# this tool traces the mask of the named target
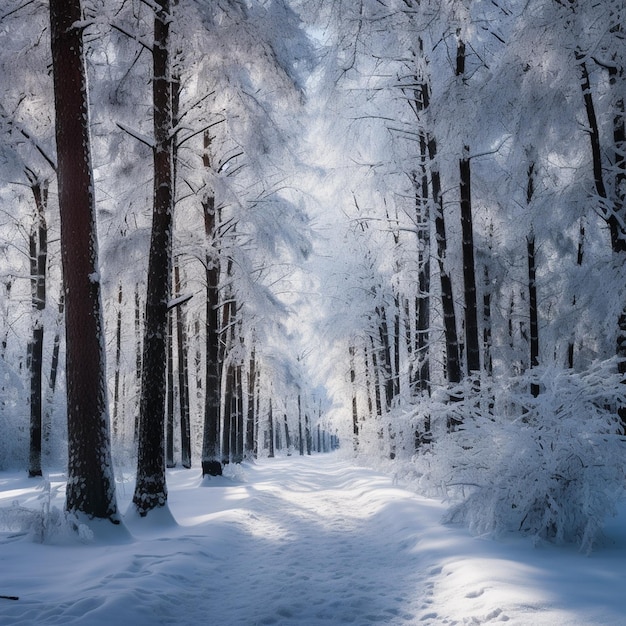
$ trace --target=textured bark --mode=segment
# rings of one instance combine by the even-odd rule
[[[81,24],[83,17],[79,0],[50,0],[51,41],[56,123],[58,193],[61,222],[61,252],[64,278],[66,329],[66,364],[68,431],[68,475],[65,506],[68,511],[119,522],[115,494],[115,485],[111,461],[108,407],[106,393],[106,371],[100,281],[98,263],[95,202],[90,147],[88,101]]]
[[[459,383],[461,379],[461,372],[457,329],[451,278],[446,268],[445,261],[447,249],[447,240],[439,171],[436,162],[437,151],[435,139],[430,137],[428,143],[428,150],[431,167],[431,174],[432,196],[435,209],[435,228],[437,247],[437,256],[440,277],[442,306],[446,351],[446,373],[448,381],[453,384]]]
[[[304,456],[304,443],[303,436],[302,417],[301,396],[299,393],[297,398],[298,412],[298,426],[299,448],[299,452],[300,456]],[[354,414],[356,401],[353,395],[353,426],[354,424]],[[356,441],[357,441],[355,437],[355,447],[357,446]],[[357,427],[357,431],[356,435],[358,435],[358,424]]]
[[[173,144],[170,75],[169,27],[171,17],[169,0],[156,0],[155,5],[153,59],[153,121],[155,146],[153,150],[154,170],[154,196],[147,286],[140,408],[137,476],[133,501],[140,515],[144,516],[151,510],[167,503],[167,491],[165,469],[165,405],[168,313],[171,277],[173,193]]]
[[[253,346],[250,356],[248,374],[247,401],[246,439],[245,448],[245,455],[256,458],[255,431],[256,414],[255,405],[256,365],[256,352]]]
[[[352,415],[353,437],[353,446],[355,451],[357,451],[359,446],[359,428],[358,419],[357,396],[356,380],[355,361],[355,349],[353,346],[349,346],[350,372],[350,376],[352,400]],[[300,402],[300,396],[298,396],[299,427],[300,431],[300,454],[304,455],[304,446],[302,428],[302,416]]]
[[[205,259],[206,314],[205,325],[205,393],[202,459],[202,475],[222,475],[222,470],[220,459],[220,444],[219,440],[221,385],[219,357],[219,288],[220,270],[219,251],[217,245],[217,214],[214,195],[211,191],[202,202],[203,209],[206,243],[208,250]],[[210,136],[207,131],[204,136],[204,147],[203,164],[206,169],[211,168]]]
[[[268,418],[269,449],[268,456],[269,458],[273,458],[275,456],[274,451],[274,434],[273,411],[272,402],[271,397],[269,401]]]
[[[28,359],[30,374],[30,435],[29,458],[29,477],[42,476],[41,458],[42,454],[42,381],[44,326],[42,317],[46,304],[47,229],[45,212],[47,207],[48,190],[46,181],[33,180],[31,188],[35,202],[35,214],[30,235],[31,290],[33,319],[32,337],[28,347]]]
[[[173,325],[172,314],[168,318],[167,364],[167,369],[166,378],[167,382],[166,397],[166,427],[166,448],[165,452],[166,456],[166,467],[171,468],[175,467],[176,463],[174,457],[174,424],[175,402],[174,368],[173,349]]]
[[[420,155],[422,163],[422,170],[421,183],[418,188],[415,180],[416,188],[416,216],[418,232],[418,293],[415,304],[416,310],[416,342],[415,349],[417,360],[417,372],[415,388],[420,393],[430,394],[430,253],[430,219],[428,201],[428,182],[425,161],[427,155],[425,138],[423,133],[420,137]]]
[[[380,306],[375,309],[378,319],[378,331],[381,349],[380,349],[382,361],[383,380],[385,395],[386,407],[387,413],[391,408],[394,395],[394,382],[391,346],[388,327],[386,310],[384,306]]]
[[[528,280],[529,302],[529,313],[530,319],[529,323],[530,331],[530,365],[531,369],[539,365],[539,347],[538,324],[537,294],[536,285],[536,270],[535,247],[535,240],[534,235],[529,235],[527,239]],[[533,382],[530,388],[531,394],[536,398],[539,394],[539,386]]]
[[[184,468],[191,468],[191,437],[190,414],[188,358],[188,347],[185,310],[183,304],[176,307],[176,329],[178,372],[179,405],[180,415],[180,429],[181,463]],[[176,296],[181,296],[180,270],[177,263],[174,268],[175,292]]]
[[[475,269],[471,195],[471,172],[469,154],[469,147],[465,146],[464,151],[465,155],[460,161],[460,201],[462,236],[463,273],[464,285],[465,309],[465,333],[467,368],[467,374],[477,373],[480,369],[480,357],[477,300],[476,277]]]

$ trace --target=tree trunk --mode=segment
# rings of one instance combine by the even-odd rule
[[[359,428],[358,419],[357,396],[355,361],[355,348],[351,344],[349,347],[350,369],[350,376],[352,400],[352,415],[353,437],[353,443],[354,451],[357,452],[359,445]],[[299,426],[300,442],[300,454],[304,455],[304,446],[302,428],[302,419],[300,401],[300,394],[298,398]]]
[[[209,191],[202,204],[203,208],[207,252],[205,257],[206,305],[205,350],[205,396],[202,459],[202,475],[221,475],[219,432],[220,427],[221,385],[219,354],[219,290],[220,268],[219,249],[217,243],[217,214],[213,192]],[[211,138],[206,131],[204,137],[204,147],[203,164],[206,169],[211,168],[211,156],[210,152]]]
[[[167,363],[166,374],[167,385],[166,394],[166,467],[171,468],[175,467],[176,463],[174,457],[174,431],[175,395],[174,372],[173,345],[173,326],[172,313],[168,317]]]
[[[302,456],[304,455],[304,448],[303,431],[302,418],[301,395],[300,392],[297,397],[298,415],[298,435],[299,455]]]
[[[114,386],[113,409],[112,423],[113,437],[113,441],[116,442],[119,440],[120,432],[119,415],[120,397],[120,374],[121,358],[122,316],[123,288],[121,281],[118,285],[118,296],[117,300],[118,307],[116,319],[116,343],[114,375]]]
[[[418,232],[418,294],[416,300],[416,343],[415,350],[417,361],[417,375],[415,388],[419,393],[429,395],[430,391],[430,251],[430,219],[428,203],[428,181],[426,175],[425,161],[426,157],[426,145],[425,136],[420,134],[420,153],[423,165],[422,170],[421,184],[416,194],[416,216]]]
[[[461,212],[463,268],[465,307],[465,334],[466,346],[467,374],[478,373],[480,369],[480,358],[476,280],[474,254],[474,243],[472,217],[471,192],[471,174],[469,154],[469,146],[464,146],[464,156],[460,161],[460,206]]]
[[[378,318],[378,324],[379,338],[381,343],[382,361],[382,365],[384,374],[383,378],[386,406],[386,411],[389,412],[393,403],[394,393],[393,367],[392,362],[391,349],[386,312],[385,307],[381,305],[375,308]]]
[[[191,468],[191,438],[190,413],[188,358],[188,347],[186,327],[186,317],[183,309],[184,303],[176,307],[176,313],[178,372],[179,404],[180,410],[181,463],[184,468]],[[180,269],[177,263],[174,268],[175,292],[177,297],[181,295]]]
[[[28,360],[30,372],[30,434],[29,477],[42,476],[41,456],[42,452],[42,378],[43,356],[44,326],[43,314],[46,304],[47,229],[45,212],[47,207],[48,190],[46,181],[33,180],[31,186],[35,202],[35,218],[31,227],[30,240],[31,291],[32,300],[33,322],[32,338],[28,348],[29,356]]]
[[[155,5],[152,85],[153,89],[154,165],[154,194],[153,215],[148,270],[140,407],[137,478],[133,501],[140,515],[145,516],[152,509],[167,504],[167,492],[165,466],[165,402],[167,347],[168,301],[170,295],[173,213],[173,135],[171,105],[169,31],[171,17],[170,0],[155,0]]]
[[[255,432],[255,420],[256,422],[255,399],[256,371],[256,354],[254,346],[250,354],[248,376],[247,401],[246,440],[245,451],[245,455],[250,455],[256,459]]]
[[[68,431],[68,475],[65,506],[68,511],[119,523],[111,458],[108,408],[106,390],[105,346],[98,261],[95,202],[90,147],[88,99],[81,24],[83,18],[80,0],[50,0],[51,45],[55,100],[58,190],[61,221],[61,250],[65,295],[66,333],[66,364]]]
[[[272,401],[271,396],[269,402],[268,419],[269,441],[269,448],[268,457],[271,458],[275,457],[274,450],[274,433],[273,412]]]
[[[136,347],[135,368],[135,384],[136,406],[134,429],[134,441],[137,442],[139,435],[139,411],[142,367],[142,328],[141,301],[138,283],[135,286],[135,343]]]
[[[431,166],[431,180],[433,201],[435,209],[435,226],[437,246],[437,250],[441,287],[442,310],[443,314],[446,351],[446,373],[449,383],[456,384],[461,381],[461,372],[455,310],[451,279],[445,265],[447,242],[439,171],[436,165],[436,146],[435,139],[431,137],[428,142],[428,149]]]
[[[577,252],[577,266],[581,267],[583,263],[584,253],[585,227],[582,217],[579,224],[579,238]],[[570,341],[568,344],[568,350],[567,359],[569,368],[574,368],[575,344],[575,329],[572,329],[572,333]],[[572,309],[575,310],[577,302],[576,294],[572,298]]]
[[[528,278],[530,327],[530,365],[531,369],[539,366],[539,348],[538,325],[537,295],[536,286],[536,280],[535,239],[533,233],[527,237]],[[530,390],[534,398],[539,395],[539,387],[536,383],[531,383]]]

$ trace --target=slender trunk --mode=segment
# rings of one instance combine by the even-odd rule
[[[178,380],[180,415],[181,459],[182,467],[191,468],[191,437],[190,414],[188,358],[188,345],[186,327],[186,316],[182,305],[176,306],[176,327],[178,367]],[[180,269],[177,263],[174,268],[175,292],[177,297],[181,295]]]
[[[255,442],[255,395],[256,373],[256,354],[254,346],[251,352],[249,361],[248,380],[247,399],[248,403],[247,408],[246,437],[245,454],[256,457]]]
[[[285,442],[288,456],[291,456],[291,448],[292,444],[289,430],[287,414],[285,412],[284,415],[284,420],[285,438]]]
[[[236,463],[242,463],[244,459],[244,423],[243,400],[243,383],[242,385],[243,369],[239,363],[235,369],[235,407],[236,429],[236,441],[234,461]]]
[[[61,333],[63,325],[64,309],[64,296],[62,290],[59,297],[58,310],[58,315],[53,342],[49,381],[43,427],[43,440],[48,443],[51,433],[52,415],[59,365],[59,359],[61,339]]]
[[[121,355],[122,321],[122,313],[123,289],[121,281],[118,285],[118,296],[117,301],[118,307],[116,319],[115,359],[114,378],[113,412],[112,419],[113,441],[116,442],[119,440],[120,432],[119,415],[120,397],[120,377]]]
[[[584,251],[585,225],[581,217],[579,225],[579,238],[577,252],[577,266],[581,267],[583,263]],[[570,341],[568,344],[568,352],[567,359],[569,368],[574,368],[575,344],[575,329],[573,329]],[[572,309],[575,310],[577,303],[576,294],[572,298]]]
[[[298,414],[298,434],[299,452],[300,456],[304,456],[304,447],[303,434],[302,419],[301,396],[299,393],[297,398]]]
[[[349,347],[350,369],[350,376],[352,400],[352,415],[353,437],[353,443],[354,451],[357,452],[359,445],[359,427],[358,420],[357,397],[355,362],[355,348],[351,345]],[[300,396],[298,396],[298,404],[300,431],[300,454],[304,455],[304,449],[302,437],[302,420],[300,402]]]
[[[428,182],[425,165],[426,153],[426,142],[423,133],[420,137],[420,151],[423,167],[420,189],[416,193],[416,216],[418,232],[418,294],[416,298],[416,344],[417,370],[416,391],[422,394],[430,395],[430,255],[430,219],[428,201]]]
[[[527,239],[528,288],[529,300],[529,322],[530,336],[529,340],[530,352],[530,369],[538,367],[539,361],[538,313],[537,304],[536,276],[535,239],[534,233],[531,232]],[[532,161],[528,167],[527,178],[527,194],[526,201],[528,207],[533,199],[534,191],[535,165]],[[531,394],[536,398],[539,394],[539,386],[533,383],[530,387]]]
[[[145,516],[151,510],[167,503],[167,492],[165,466],[165,399],[167,348],[168,300],[170,295],[173,215],[173,134],[171,107],[169,29],[171,19],[170,0],[155,0],[153,63],[152,83],[153,87],[154,167],[154,198],[146,299],[145,329],[142,366],[142,384],[140,404],[137,477],[133,501],[140,515]]]
[[[480,369],[480,358],[476,280],[474,254],[474,243],[472,217],[471,192],[471,174],[469,154],[469,146],[464,146],[464,156],[460,161],[460,206],[461,212],[463,268],[465,307],[465,333],[467,368],[467,374],[478,373]]]
[[[274,458],[275,455],[274,450],[274,433],[273,412],[272,401],[271,396],[269,402],[268,419],[269,441],[269,447],[268,458]]]
[[[436,144],[434,138],[430,138],[428,144],[428,150],[431,163],[431,178],[433,201],[435,209],[435,228],[437,247],[437,256],[440,274],[442,307],[446,350],[446,373],[449,383],[456,384],[461,381],[461,371],[459,353],[459,346],[451,278],[447,271],[445,261],[447,249],[447,241],[439,172],[436,166]]]
[[[306,447],[307,455],[311,455],[312,436],[311,435],[310,419],[308,413],[305,412],[305,433]]]
[[[35,201],[35,216],[30,235],[31,294],[32,298],[33,323],[32,338],[29,346],[30,392],[30,436],[29,477],[42,476],[41,456],[42,452],[42,376],[44,329],[43,314],[46,304],[47,229],[45,212],[47,207],[48,190],[46,182],[34,180],[31,187]]]
[[[142,329],[141,300],[139,290],[139,284],[135,284],[135,345],[136,349],[135,358],[135,389],[136,405],[134,429],[134,441],[137,442],[139,435],[139,412],[142,366]]]
[[[65,506],[67,511],[110,520],[119,524],[110,448],[109,418],[106,391],[105,349],[97,243],[95,198],[91,160],[87,87],[82,34],[83,17],[80,0],[50,0],[51,47],[55,99],[58,191],[61,222],[61,249],[65,294],[67,410],[68,426],[68,474]]]
[[[174,457],[174,432],[175,394],[174,371],[173,346],[173,326],[172,313],[168,316],[167,365],[167,373],[166,377],[167,381],[166,398],[166,467],[171,468],[175,467],[176,463]]]
[[[530,365],[531,369],[539,366],[539,348],[538,325],[537,297],[536,284],[535,239],[533,233],[527,237],[528,280],[530,325]],[[539,394],[539,386],[533,382],[530,388],[531,394],[536,398]]]
[[[377,353],[377,349],[373,338],[370,335],[372,368],[374,377],[373,386],[374,384],[374,395],[376,410],[376,416],[378,417],[382,416],[382,408],[381,387],[380,374]]]
[[[217,244],[217,214],[214,193],[210,191],[202,202],[207,250],[205,261],[206,312],[205,329],[205,394],[202,460],[202,475],[221,475],[219,432],[221,417],[220,413],[221,403],[221,384],[219,354],[219,290],[220,268],[219,250]],[[207,131],[204,136],[204,147],[203,164],[206,169],[211,168],[211,156],[210,152],[211,138]]]
[[[381,305],[375,309],[378,316],[378,324],[379,338],[381,343],[382,361],[383,370],[384,374],[383,378],[387,413],[391,408],[394,396],[394,389],[393,370],[390,341],[385,307]]]

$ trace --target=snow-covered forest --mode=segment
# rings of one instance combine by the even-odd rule
[[[494,538],[512,532],[592,552],[624,497],[626,405],[626,79],[625,0],[2,0],[0,18],[0,474],[21,471],[36,481],[54,471],[66,476],[64,516],[79,529],[81,520],[100,518],[125,526],[115,491],[123,472],[134,471],[130,512],[147,519],[168,507],[167,468],[183,467],[206,481],[262,458],[327,454],[335,450],[388,473],[421,495],[447,501],[445,519]],[[0,528],[16,523],[20,508],[0,514]]]

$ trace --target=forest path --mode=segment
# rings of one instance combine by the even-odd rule
[[[393,486],[391,479],[371,471],[352,467],[331,457],[318,456],[313,459],[296,457],[279,459],[249,468],[251,483],[244,486],[247,497],[243,504],[249,512],[235,515],[233,521],[241,530],[233,545],[237,547],[222,572],[224,584],[219,594],[229,607],[221,623],[242,624],[415,624],[429,607],[429,585],[424,581],[425,561],[413,552],[420,526],[419,521],[427,512],[436,518],[441,514],[435,505]]]
[[[533,550],[528,541],[515,536],[501,541],[473,539],[466,530],[440,524],[444,506],[395,485],[392,478],[356,465],[337,454],[283,457],[230,468],[228,476],[202,480],[197,469],[168,471],[169,511],[152,512],[145,520],[126,515],[127,536],[106,522],[105,527],[91,526],[98,536],[82,544],[54,526],[51,516],[47,543],[34,543],[27,533],[0,527],[0,594],[20,597],[19,601],[0,599],[0,626],[129,626],[327,626],[496,624],[503,622],[524,626],[622,624],[626,610],[625,583],[626,534],[619,530],[611,548],[587,559],[572,549],[546,546]],[[19,474],[0,473],[0,520],[9,518],[17,500],[20,509],[41,510],[43,484]],[[120,509],[125,510],[132,494],[133,476],[117,474]],[[50,476],[52,510],[63,508],[63,476]]]

